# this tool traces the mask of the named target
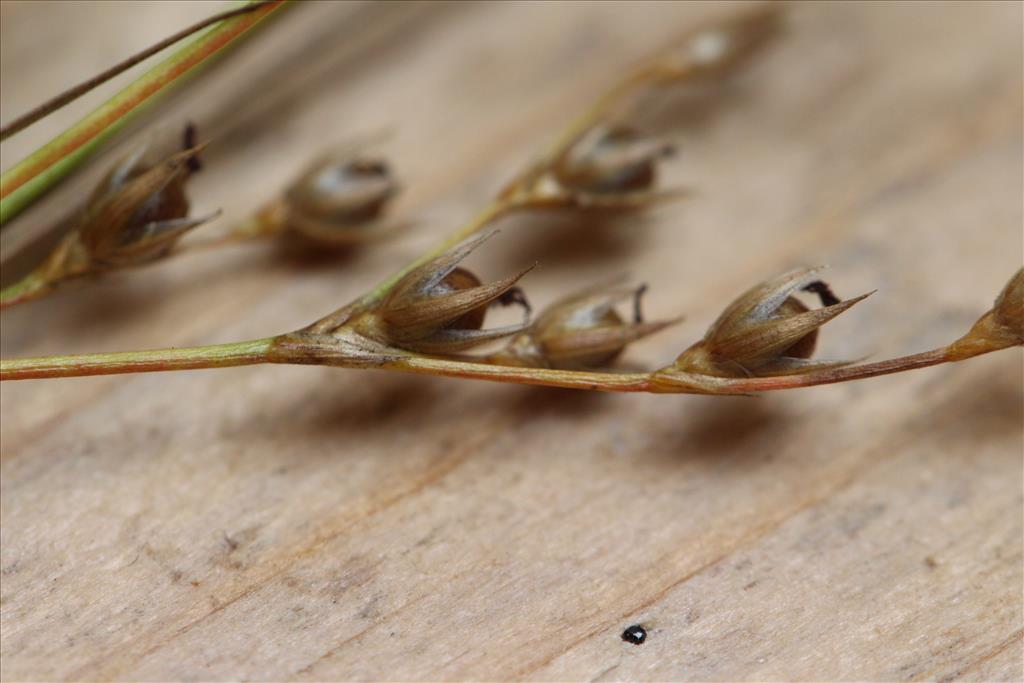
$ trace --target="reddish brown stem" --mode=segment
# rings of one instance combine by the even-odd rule
[[[945,347],[908,356],[875,362],[836,368],[820,372],[806,374],[729,380],[729,386],[739,393],[750,393],[822,385],[867,378],[917,369],[951,362]]]

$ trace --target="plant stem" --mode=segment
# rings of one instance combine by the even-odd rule
[[[102,72],[73,87],[68,89],[0,128],[0,141],[4,140],[80,97],[142,61],[208,26],[233,17],[254,11],[270,0],[259,0],[252,4],[211,16],[137,53]]]
[[[275,337],[256,340],[207,346],[121,352],[58,356],[9,360],[0,360],[0,380],[14,380],[68,377],[226,367],[257,364],[271,362],[271,353]]]
[[[691,385],[697,377],[701,386],[708,389],[708,393],[729,394],[744,394],[838,383],[913,370],[960,360],[949,356],[948,347],[902,357],[869,363],[847,366],[811,373],[771,377],[725,378],[674,372],[670,368],[654,374],[655,383],[666,387],[678,384]],[[1000,349],[991,348],[978,354],[995,351]]]
[[[50,291],[51,283],[37,270],[31,272],[21,280],[8,286],[0,291],[0,309],[31,301],[42,297]]]
[[[5,360],[0,360],[0,381],[213,368],[269,363],[314,364],[353,368],[373,368],[412,373],[605,392],[633,392],[731,395],[790,389],[856,380],[928,367],[958,360],[950,357],[946,347],[903,357],[802,375],[746,378],[723,378],[664,370],[651,373],[617,373],[506,366],[453,360],[423,356],[381,357],[376,361],[367,356],[357,357],[327,343],[311,356],[308,347],[288,343],[288,335],[249,341],[207,346]],[[1002,347],[993,347],[974,355],[997,351]]]
[[[410,357],[383,364],[381,368],[413,373],[543,386],[609,392],[652,392],[652,385],[649,373],[618,373],[575,371],[542,368],[516,367],[456,361],[427,357]]]
[[[740,381],[742,391],[760,391],[821,385],[868,378],[939,365],[950,361],[945,347],[902,357],[874,362],[836,368],[817,373],[751,379]]]
[[[279,7],[285,0],[272,0],[249,13],[225,21],[206,32],[162,62],[61,134],[0,176],[0,224],[5,223],[52,187],[140,111],[141,106],[151,101],[164,90],[177,82],[192,69],[208,60]]]

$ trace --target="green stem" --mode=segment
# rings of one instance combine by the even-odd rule
[[[0,290],[0,309],[34,300],[47,294],[53,284],[37,271],[33,271],[21,280]]]
[[[0,176],[0,224],[6,223],[74,169],[100,145],[140,112],[142,105],[150,102],[194,68],[207,61],[279,7],[285,0],[274,0],[248,14],[226,20],[212,28],[169,57],[61,134]]]
[[[207,346],[123,352],[89,354],[6,360],[0,360],[0,380],[16,380],[131,373],[226,367],[257,364],[271,362],[275,337],[256,340]]]
[[[232,17],[254,11],[267,0],[258,0],[253,4],[211,16],[133,55],[110,68],[63,92],[0,128],[0,141],[4,140],[66,105],[146,59],[206,27]]]

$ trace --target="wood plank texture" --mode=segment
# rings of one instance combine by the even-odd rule
[[[0,660],[4,680],[840,680],[1022,680],[1023,355],[1015,349],[955,366],[756,398],[600,395],[310,367],[267,367],[3,384],[2,401]],[[1018,3],[797,3],[789,8],[785,34],[687,134],[667,179],[699,190],[695,199],[610,226],[564,219],[508,221],[472,266],[488,277],[539,260],[524,284],[534,304],[624,270],[652,286],[645,306],[652,317],[686,313],[684,323],[632,348],[625,363],[665,363],[700,334],[730,299],[749,285],[800,264],[828,263],[837,294],[881,291],[824,330],[822,355],[887,357],[934,347],[961,334],[1022,261],[1022,6]],[[3,357],[211,343],[258,337],[299,327],[360,294],[470,216],[502,182],[633,61],[694,23],[738,9],[721,3],[565,3],[401,4],[314,3],[294,10],[265,34],[264,69],[278,54],[284,70],[242,88],[246,62],[225,66],[231,81],[179,99],[163,118],[171,126],[190,116],[216,140],[193,189],[197,212],[224,206],[225,222],[243,217],[329,143],[386,126],[396,131],[382,147],[408,186],[395,212],[413,223],[400,237],[337,260],[299,261],[264,243],[188,256],[3,313]],[[206,3],[3,4],[4,119],[98,67],[215,8]],[[63,36],[61,58],[32,59],[26,31]],[[4,149],[4,168],[51,131],[40,126]],[[637,647],[618,637],[632,623],[645,624],[649,638]],[[70,22],[94,22],[85,33],[69,31]]]

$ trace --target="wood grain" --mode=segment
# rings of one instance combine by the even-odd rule
[[[854,680],[1021,680],[1022,673],[1023,355],[1014,350],[951,367],[751,399],[599,395],[309,367],[265,367],[2,385],[0,660],[4,680]],[[685,119],[685,144],[667,179],[699,189],[696,199],[612,226],[563,219],[510,221],[472,266],[488,277],[539,260],[525,284],[535,304],[622,270],[650,283],[649,315],[687,314],[685,323],[632,349],[626,363],[664,363],[701,332],[744,287],[796,265],[824,262],[839,295],[881,290],[823,332],[823,355],[886,357],[930,348],[958,336],[985,308],[1022,259],[1022,12],[1020,4],[801,4],[790,6],[785,36],[703,117]],[[225,342],[295,329],[358,295],[458,224],[634,59],[696,22],[736,10],[722,4],[573,2],[371,6],[319,2],[297,10],[260,38],[291,72],[245,82],[245,68],[272,74],[274,60],[224,67],[230,81],[178,99],[162,118],[172,126],[192,115],[216,140],[194,193],[197,212],[224,206],[226,222],[243,217],[328,143],[384,126],[396,131],[383,148],[409,187],[395,211],[415,224],[399,238],[334,261],[298,261],[267,244],[186,257],[3,313],[3,356]],[[101,61],[96,51],[138,49],[128,34],[100,21],[86,36],[60,27],[112,5],[4,6],[2,32],[61,30],[66,58],[10,63],[4,39],[5,113],[19,111],[53,92],[62,67]],[[195,4],[125,4],[124,20],[173,26],[195,21]],[[638,622],[650,633],[640,647],[620,641],[621,630]],[[47,134],[33,127],[16,140],[30,148]]]

